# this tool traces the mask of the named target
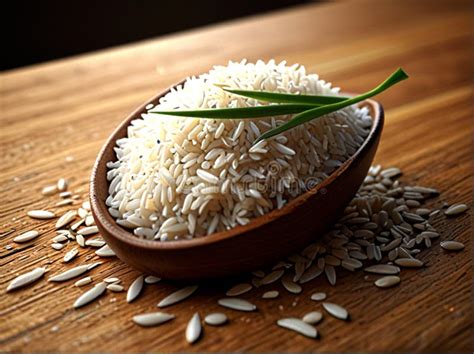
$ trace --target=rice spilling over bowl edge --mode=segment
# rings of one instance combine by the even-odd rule
[[[372,119],[367,108],[348,107],[297,127],[275,137],[252,145],[258,136],[292,118],[292,115],[252,119],[208,119],[177,117],[149,113],[155,110],[198,109],[259,106],[267,103],[227,93],[217,85],[224,85],[237,89],[320,95],[338,95],[339,89],[322,80],[315,74],[307,74],[304,66],[270,62],[249,63],[245,61],[231,62],[226,66],[216,66],[206,74],[190,78],[161,98],[157,107],[150,106],[140,119],[133,120],[128,128],[127,137],[118,140],[115,149],[117,160],[108,162],[109,196],[106,201],[110,213],[122,227],[132,229],[137,237],[162,241],[186,239],[203,236],[247,224],[252,219],[284,206],[289,201],[320,183],[357,151],[368,135],[372,124]]]

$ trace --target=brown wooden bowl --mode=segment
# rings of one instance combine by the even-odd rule
[[[117,159],[113,149],[117,139],[126,136],[130,121],[138,118],[146,111],[145,107],[151,103],[155,105],[170,90],[166,90],[142,105],[124,120],[110,136],[101,150],[93,167],[90,184],[90,198],[92,211],[100,232],[107,243],[122,261],[147,274],[153,274],[163,278],[182,280],[194,280],[218,277],[253,270],[270,265],[293,252],[301,249],[322,235],[342,213],[343,210],[353,197],[365,178],[376,151],[383,127],[384,115],[382,106],[374,100],[366,100],[361,104],[369,107],[373,119],[373,123],[369,136],[356,153],[313,190],[306,192],[290,202],[282,208],[252,220],[247,225],[236,227],[228,231],[220,232],[205,237],[186,240],[161,242],[137,238],[133,233],[117,224],[108,211],[105,202],[108,195],[107,167],[105,163]]]

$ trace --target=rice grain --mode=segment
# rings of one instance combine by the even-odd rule
[[[265,299],[274,299],[278,297],[279,296],[279,292],[275,290],[270,290],[272,291],[268,291],[262,294],[262,298]]]
[[[318,323],[322,320],[323,316],[321,312],[319,311],[313,311],[304,315],[302,319],[305,322],[309,324],[314,325]]]
[[[255,305],[245,300],[237,298],[223,298],[218,300],[218,304],[221,306],[234,310],[248,312],[254,311],[258,308]]]
[[[170,314],[161,312],[154,312],[152,313],[147,313],[133,316],[133,322],[134,322],[139,325],[145,327],[155,326],[160,325],[174,319],[175,315]]]
[[[30,241],[34,239],[39,236],[39,232],[35,230],[31,230],[23,233],[17,236],[12,240],[17,243],[22,243]]]
[[[169,295],[159,302],[157,306],[161,308],[173,305],[186,299],[189,297],[197,290],[198,286],[194,285],[195,286],[188,286],[178,290]]]
[[[291,330],[310,338],[317,338],[318,334],[317,330],[314,327],[307,323],[297,318],[284,318],[277,321],[278,326],[282,327],[283,328]]]
[[[201,336],[202,328],[199,314],[198,313],[194,313],[194,314],[188,323],[186,330],[186,334],[185,334],[187,342],[191,344],[195,343],[199,338]]]
[[[76,281],[74,284],[76,287],[80,287],[88,284],[92,282],[92,278],[89,276],[87,277],[85,277]]]
[[[224,324],[227,323],[228,319],[226,315],[222,313],[211,313],[204,318],[204,322],[209,325],[214,326],[219,326]]]
[[[423,266],[424,264],[423,262],[417,259],[413,258],[399,258],[395,260],[395,264],[396,264],[403,267],[418,268]]]
[[[456,241],[444,241],[440,243],[440,244],[443,249],[450,251],[459,251],[463,249],[464,249],[465,245],[463,243]]]
[[[95,285],[95,286],[84,293],[74,302],[73,307],[77,309],[93,301],[99,297],[105,292],[106,288],[106,284],[102,282]]]
[[[66,263],[70,262],[72,260],[77,256],[79,252],[77,248],[74,248],[72,249],[66,253],[63,259],[63,262]]]
[[[95,251],[95,254],[99,256],[100,257],[112,257],[116,256],[113,250],[106,244],[106,245]],[[79,236],[83,236],[81,235],[76,235]]]
[[[443,213],[448,216],[456,216],[461,214],[468,210],[468,206],[464,204],[458,203],[452,205]]]
[[[155,276],[150,276],[152,275],[145,277],[144,281],[145,281],[146,284],[153,284],[157,283],[162,279]]]
[[[127,292],[126,300],[129,304],[130,303],[136,299],[140,294],[143,288],[144,280],[144,276],[140,275],[133,281],[129,288]]]
[[[51,219],[56,217],[55,213],[50,211],[44,210],[32,210],[27,212],[27,215],[32,218],[39,219]]]
[[[318,292],[311,295],[311,300],[316,301],[322,301],[326,299],[327,297],[326,293],[322,292]]]
[[[9,284],[6,289],[6,292],[12,291],[18,289],[34,282],[42,277],[46,271],[46,269],[42,267],[40,267],[21,275],[12,280]]]
[[[247,292],[251,290],[252,289],[252,285],[247,283],[242,283],[233,287],[226,292],[226,296],[238,296]]]
[[[325,310],[331,315],[336,318],[343,320],[347,320],[349,319],[349,315],[346,309],[339,305],[333,303],[323,302],[322,305]]]
[[[75,267],[56,275],[49,278],[48,281],[53,282],[61,282],[66,281],[81,275],[90,270],[90,265],[85,264],[87,265],[83,265]]]
[[[400,278],[397,276],[384,276],[384,277],[377,279],[374,283],[377,287],[384,288],[388,288],[396,285],[400,283]]]
[[[395,275],[399,274],[400,270],[398,267],[392,265],[384,264],[376,264],[378,265],[374,265],[364,268],[364,272],[365,271],[369,273],[379,274],[390,275]]]

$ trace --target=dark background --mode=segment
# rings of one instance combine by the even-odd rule
[[[131,0],[85,0],[81,1],[73,0],[1,0],[2,8],[2,36],[6,42],[6,50],[2,51],[1,70],[5,70],[126,43],[249,15],[256,14],[309,2],[312,0],[223,0],[219,1],[203,0],[189,1],[177,0],[173,1]]]

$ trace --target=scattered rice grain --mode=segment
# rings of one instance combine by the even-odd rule
[[[35,230],[31,230],[23,233],[17,236],[12,240],[17,243],[22,243],[30,241],[34,239],[39,236],[39,232]]]
[[[42,267],[40,267],[21,275],[12,280],[9,284],[6,289],[7,292],[12,291],[25,286],[34,282],[43,276],[46,271],[46,269]]]
[[[277,321],[278,326],[282,327],[283,328],[291,330],[308,337],[311,338],[317,338],[318,334],[317,330],[314,327],[307,323],[297,318],[285,318]]]
[[[196,285],[192,286],[188,286],[176,291],[169,295],[159,302],[157,306],[161,308],[173,305],[186,299],[192,295],[198,288],[198,287],[199,286]]]
[[[204,322],[209,325],[215,326],[219,326],[224,324],[227,323],[228,319],[226,315],[222,313],[211,313],[204,318]]]

